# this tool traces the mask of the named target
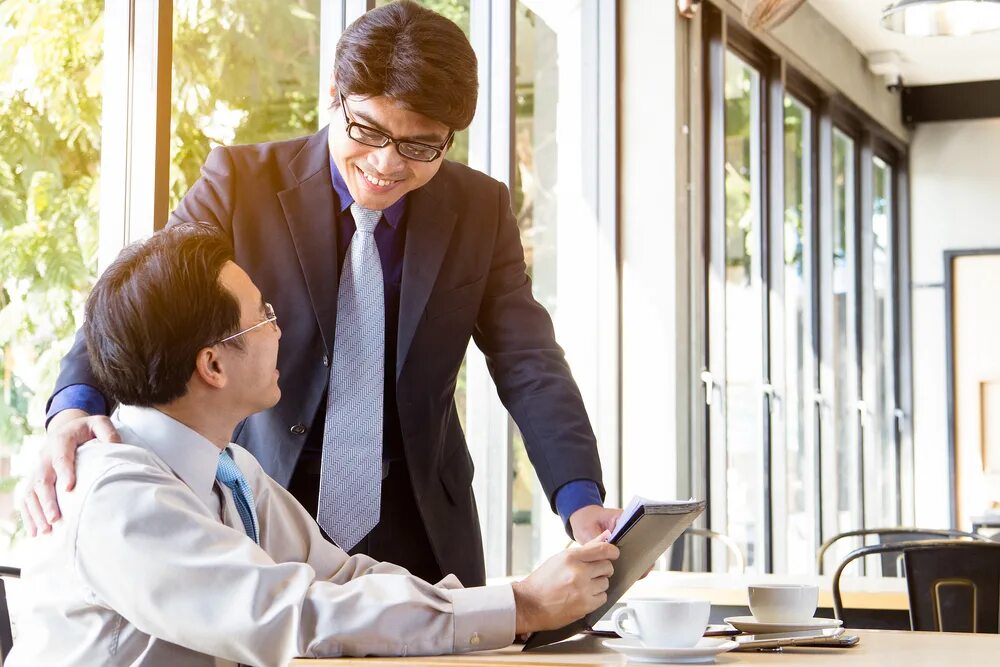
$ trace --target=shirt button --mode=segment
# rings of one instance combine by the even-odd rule
[[[329,358],[327,355],[323,355],[322,360],[322,362],[325,367],[329,367]]]
[[[470,646],[478,646],[480,642],[480,638],[478,634],[474,632],[471,636],[469,642]]]
[[[295,435],[301,435],[305,433],[306,429],[304,425],[300,424],[296,424],[290,428],[290,432]]]

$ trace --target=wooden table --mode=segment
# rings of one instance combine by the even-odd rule
[[[787,648],[779,652],[732,652],[719,656],[716,661],[719,665],[770,665],[832,667],[903,665],[907,667],[939,667],[943,665],[994,665],[1000,652],[1000,635],[859,630],[860,645],[846,649],[820,648]],[[627,664],[625,657],[602,647],[598,637],[581,636],[568,641],[527,653],[520,652],[520,647],[458,656],[389,658],[296,659],[290,667],[528,667],[623,666]]]

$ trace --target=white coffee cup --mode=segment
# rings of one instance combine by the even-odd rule
[[[652,648],[676,648],[691,647],[697,644],[705,632],[710,613],[710,602],[702,600],[666,599],[658,598],[633,598],[626,601],[628,605],[615,611],[611,619],[616,631],[624,637],[635,637],[645,646]],[[627,622],[633,629],[624,627]]]
[[[813,618],[818,604],[818,587],[814,585],[786,584],[768,584],[764,585],[750,585],[748,589],[750,610],[756,620],[765,623],[804,623]]]

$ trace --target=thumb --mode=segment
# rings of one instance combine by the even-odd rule
[[[588,546],[605,542],[607,542],[610,536],[610,530],[605,530],[601,533],[584,544],[583,546]]]

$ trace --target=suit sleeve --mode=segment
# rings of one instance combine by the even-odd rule
[[[500,184],[496,205],[499,224],[485,290],[473,337],[485,356],[501,400],[521,430],[528,454],[554,511],[556,492],[566,483],[581,479],[595,481],[603,500],[604,491],[595,435],[586,412],[580,391],[567,364],[563,350],[556,341],[551,316],[533,297],[518,227],[510,206],[509,191]]]
[[[177,208],[169,217],[168,226],[188,221],[209,223],[223,230],[228,237],[232,236],[231,213],[235,175],[231,158],[225,148],[219,147],[212,150],[201,171],[202,175],[181,201]],[[54,389],[46,404],[46,413],[50,413],[54,397],[70,385],[88,385],[95,388],[99,385],[92,372],[83,331],[78,329],[72,349],[63,357]],[[113,407],[111,401],[102,394],[110,412]]]

